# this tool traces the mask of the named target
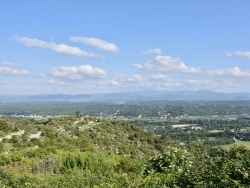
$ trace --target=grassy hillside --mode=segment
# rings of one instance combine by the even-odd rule
[[[60,181],[59,187],[68,187],[70,182],[74,184],[78,182],[81,186],[92,186],[100,184],[106,181],[107,177],[113,179],[110,174],[117,174],[115,180],[121,178],[119,174],[137,172],[149,156],[159,154],[170,142],[150,132],[147,132],[134,125],[118,121],[114,122],[88,117],[62,116],[37,120],[33,119],[11,118],[0,118],[0,152],[0,157],[1,165],[0,172],[1,178],[0,185],[14,187],[30,185],[30,187],[50,187],[50,183],[56,186],[58,182],[53,181]],[[68,181],[61,181],[67,175],[76,173],[75,176],[69,177]],[[108,175],[103,179],[98,176],[103,173]],[[83,172],[84,177],[80,176]],[[57,176],[51,176],[52,173]],[[113,182],[110,184],[117,184]],[[39,183],[33,184],[35,182]]]
[[[210,151],[200,146],[196,146],[189,148],[180,144],[171,142],[150,132],[147,132],[134,125],[125,122],[101,120],[91,117],[61,116],[36,120],[30,119],[4,117],[0,118],[0,187],[97,187],[190,187],[245,187],[249,185],[250,179],[250,151],[244,148],[232,148],[228,150],[218,149]]]
[[[35,154],[39,152],[43,153],[56,152],[57,150],[68,151],[77,151],[81,152],[88,151],[104,151],[121,155],[136,156],[140,156],[156,154],[163,150],[163,147],[167,142],[154,134],[150,132],[146,132],[134,125],[117,121],[112,122],[110,121],[102,120],[91,117],[85,117],[64,116],[58,117],[37,120],[31,119],[24,119],[10,118],[2,121],[7,123],[6,128],[1,130],[0,135],[1,145],[12,144],[12,150],[23,152],[27,151],[27,147],[31,149],[30,152]],[[11,151],[6,148],[0,148],[5,152]],[[47,144],[51,148],[44,149]]]

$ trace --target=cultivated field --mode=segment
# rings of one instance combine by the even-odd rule
[[[224,149],[228,149],[235,146],[235,145],[238,146],[243,146],[249,149],[250,149],[250,141],[237,141],[233,144],[223,145],[220,146]]]

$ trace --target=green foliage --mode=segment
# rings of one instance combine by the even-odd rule
[[[87,170],[93,173],[102,174],[104,174],[114,172],[115,168],[118,163],[119,158],[117,155],[109,153],[104,152],[100,152],[92,153],[93,152],[77,153],[76,152],[72,154],[68,153],[64,154],[63,159],[63,166],[62,171],[66,171],[70,169],[76,169]]]
[[[81,116],[81,112],[80,111],[76,111],[76,113],[75,113],[77,118],[80,118]]]
[[[142,173],[150,177],[145,178],[147,179],[145,186],[156,186],[156,184],[151,185],[152,181],[154,181],[162,185],[167,186],[172,186],[177,185],[177,179],[185,173],[190,171],[190,168],[192,165],[194,158],[191,153],[190,153],[186,150],[180,147],[168,146],[165,152],[154,157],[151,157],[144,166]],[[150,178],[150,182],[148,181]]]
[[[183,145],[169,141],[166,136],[158,136],[151,132],[147,132],[134,125],[125,122],[104,120],[91,117],[83,117],[78,119],[74,116],[61,116],[43,120],[30,120],[19,118],[5,118],[4,121],[12,127],[6,135],[10,134],[16,130],[24,130],[24,135],[15,135],[10,139],[4,139],[0,144],[0,187],[118,187],[198,187],[217,187],[245,187],[249,186],[250,178],[250,151],[242,147],[235,147],[227,150],[212,148],[207,146],[191,144],[187,145]],[[42,136],[35,138],[30,138],[30,135],[39,133],[37,131],[42,131]],[[211,141],[215,133],[220,139],[220,133],[226,134],[226,132],[211,132]]]
[[[30,142],[34,145],[41,146],[41,144],[42,144],[40,139],[38,138],[33,138],[29,140],[31,141]]]
[[[177,172],[181,172],[187,168],[187,167],[192,165],[193,162],[192,161],[190,155],[187,151],[187,150],[175,147],[170,146],[168,147],[167,147],[165,152],[149,159],[146,165],[144,170],[144,174],[148,175],[156,172],[165,173]]]
[[[11,127],[8,122],[4,119],[0,119],[0,129],[1,131],[6,132],[10,131]]]
[[[116,171],[122,173],[139,173],[140,171],[141,166],[142,168],[144,161],[145,163],[145,159],[141,159],[126,157],[122,157],[119,161],[119,162],[116,167]]]
[[[190,172],[184,181],[186,185],[196,185],[197,187],[202,184],[204,184],[210,187],[241,187],[249,185],[250,179],[249,173],[250,169],[250,151],[242,147],[235,147],[227,150],[220,149],[211,156],[206,156],[205,154],[201,154],[197,155],[193,168],[191,168]]]
[[[242,147],[238,148],[237,147],[226,150],[220,149],[216,151],[210,155],[204,150],[199,149],[191,152],[187,152],[186,150],[180,148],[172,147],[168,147],[164,153],[152,158],[150,158],[144,167],[143,172],[146,176],[144,183],[144,186],[152,186],[151,184],[159,186],[176,187],[209,187],[213,188],[224,187],[245,187],[249,185],[250,179],[250,151]]]
[[[50,156],[47,156],[43,159],[38,161],[33,164],[32,171],[34,173],[45,173],[54,174],[58,173],[61,167],[61,161],[57,158],[59,157],[52,155],[48,155]]]

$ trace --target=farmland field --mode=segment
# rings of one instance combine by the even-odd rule
[[[220,146],[224,149],[228,149],[235,146],[235,145],[238,146],[243,146],[247,148],[248,149],[250,149],[250,141],[237,141],[233,144],[222,145]]]
[[[222,130],[212,130],[207,132],[211,133],[216,133],[225,132]]]

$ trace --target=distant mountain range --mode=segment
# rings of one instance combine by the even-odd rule
[[[62,94],[40,95],[0,95],[0,102],[34,102],[71,101],[82,101],[86,102],[93,101],[138,101],[161,100],[211,100],[215,101],[238,100],[250,100],[250,93],[227,93],[215,92],[208,90],[200,90],[196,91],[145,91],[129,92],[113,93],[91,94],[82,94],[72,95]]]

